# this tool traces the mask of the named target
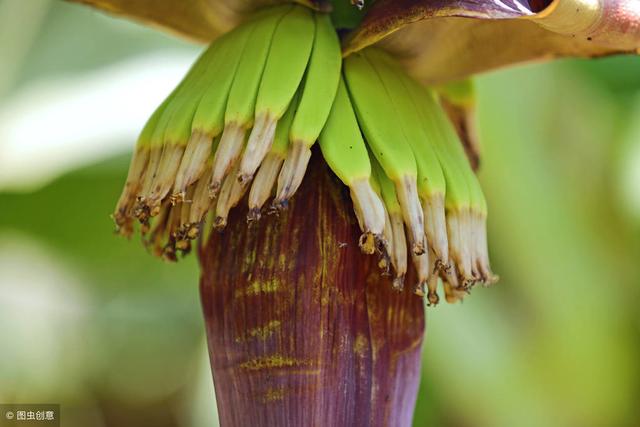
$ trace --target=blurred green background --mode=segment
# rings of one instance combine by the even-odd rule
[[[217,423],[200,311],[195,256],[171,266],[147,255],[138,242],[115,238],[109,215],[123,183],[133,142],[147,115],[180,78],[201,48],[159,32],[72,4],[45,0],[0,0],[0,402],[61,402],[65,426],[203,426]],[[490,205],[490,244],[494,268],[502,277],[498,286],[476,292],[462,304],[429,310],[423,374],[414,426],[477,427],[559,427],[636,426],[640,424],[640,313],[638,309],[640,268],[640,57],[618,57],[591,61],[569,60],[502,71],[478,78],[480,131],[483,147],[481,177]]]

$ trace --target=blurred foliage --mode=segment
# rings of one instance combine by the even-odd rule
[[[422,382],[415,419],[415,426],[472,427],[581,427],[638,425],[637,401],[640,397],[640,318],[635,304],[639,298],[640,268],[640,57],[624,57],[587,61],[565,61],[498,72],[478,78],[480,132],[483,145],[481,178],[489,200],[490,243],[494,265],[503,280],[491,289],[476,290],[461,304],[429,310]],[[139,243],[114,237],[109,216],[126,174],[129,153],[124,153],[67,174],[30,193],[0,193],[0,378],[0,401],[46,401],[62,403],[67,426],[209,426],[215,417],[198,297],[196,261],[194,255],[171,266],[147,255]],[[0,38],[1,61],[16,59],[15,76],[0,75],[7,84],[4,95],[0,84],[0,108],[16,91],[59,74],[77,75],[148,52],[194,51],[194,47],[163,34],[69,4],[40,0],[42,19],[37,20],[21,0],[0,0],[0,10],[24,10],[24,28],[14,27],[13,39]],[[0,14],[0,23],[21,18]],[[15,41],[26,53],[6,48]]]

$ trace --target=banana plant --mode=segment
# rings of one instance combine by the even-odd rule
[[[426,306],[437,306],[441,291],[449,304],[462,300],[477,284],[489,285],[498,281],[490,266],[486,227],[488,205],[474,171],[479,157],[473,130],[473,85],[468,82],[474,74],[521,62],[567,56],[591,57],[640,53],[640,8],[635,0],[382,0],[370,4],[308,0],[293,2],[219,0],[203,1],[79,0],[110,12],[167,29],[209,44],[181,82],[150,117],[138,140],[122,194],[113,215],[118,233],[130,237],[137,227],[152,253],[173,262],[196,246],[201,267],[200,289],[221,425],[233,426],[260,425],[411,425],[418,385]]]

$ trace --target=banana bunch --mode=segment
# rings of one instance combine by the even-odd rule
[[[376,243],[375,248],[381,257],[379,265],[387,272],[391,266],[394,273],[394,287],[402,289],[410,255],[418,280],[413,290],[419,295],[426,295],[430,306],[439,303],[437,288],[441,279],[448,303],[460,300],[475,283],[491,284],[497,280],[490,268],[487,248],[486,229],[487,205],[478,181],[468,161],[458,136],[435,95],[407,75],[396,61],[381,50],[368,48],[344,58],[343,75],[330,116],[320,136],[320,146],[325,159],[334,172],[350,189],[356,215],[364,236],[373,235]],[[361,242],[364,252],[371,253],[371,246],[363,245],[364,237]]]
[[[113,215],[119,233],[130,237],[137,219],[146,245],[157,255],[172,261],[191,250],[191,242],[208,231],[203,224],[224,228],[231,209],[243,200],[249,205],[248,221],[258,221],[265,208],[272,213],[284,208],[301,184],[316,140],[327,164],[349,190],[361,235],[358,245],[365,254],[377,254],[383,274],[393,274],[393,287],[403,289],[410,257],[416,272],[415,294],[426,295],[429,305],[438,304],[437,287],[440,279],[448,302],[460,300],[475,283],[490,284],[496,280],[489,266],[486,233],[487,203],[456,132],[436,96],[408,76],[394,59],[382,51],[371,47],[342,59],[339,40],[328,16],[290,3],[261,10],[244,23],[209,45],[181,82],[151,116],[140,134],[125,185]]]
[[[178,252],[189,253],[192,240],[201,235],[207,214],[216,227],[224,227],[230,209],[241,201],[245,193],[249,192],[250,219],[257,219],[268,198],[275,192],[272,209],[282,209],[300,185],[310,157],[311,147],[317,139],[329,114],[340,78],[341,60],[339,40],[328,16],[297,5],[289,4],[261,10],[240,26],[212,43],[195,63],[181,82],[151,116],[139,137],[124,188],[113,215],[119,233],[130,237],[136,218],[140,223],[144,241],[155,254],[176,261]]]

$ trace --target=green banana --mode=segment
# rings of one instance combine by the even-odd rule
[[[180,250],[184,253],[189,251],[191,247],[190,240],[188,233],[191,227],[189,220],[189,217],[193,201],[197,184],[193,184],[187,188],[184,201],[178,204],[171,201],[170,202],[175,205],[179,205],[181,210],[180,213],[180,224],[177,230],[172,230],[171,235],[175,237],[176,243],[176,249]]]
[[[417,165],[411,147],[402,131],[397,126],[400,120],[397,110],[394,109],[388,93],[375,69],[361,51],[351,55],[344,60],[344,67],[347,86],[353,102],[360,126],[374,155],[380,163],[386,175],[394,182],[404,221],[410,231],[412,250],[417,255],[424,253],[426,248],[425,242],[424,219],[417,191]]]
[[[439,277],[437,273],[439,270],[442,275],[442,270],[436,265],[436,261],[434,257],[429,257],[429,275],[427,279],[427,306],[435,306],[440,302],[440,298],[437,291],[439,279]]]
[[[183,207],[181,206],[172,205],[169,199],[165,199],[161,204],[159,214],[153,218],[153,224],[150,233],[143,241],[146,247],[150,249],[153,254],[168,261],[177,261],[177,251],[180,250],[186,254],[190,249],[190,244],[178,244],[177,238],[177,232],[180,228],[181,218]]]
[[[289,152],[282,167],[278,180],[278,186],[274,206],[279,207],[286,205],[287,201],[297,190],[303,179],[311,154],[311,147],[317,139],[328,117],[337,90],[342,61],[339,40],[328,15],[315,14],[315,33],[314,42],[304,80],[301,99],[290,130],[290,141]]]
[[[363,235],[360,241],[361,249],[366,253],[373,253],[375,249],[375,239],[383,235],[384,223],[384,213],[382,203],[370,184],[371,172],[371,166],[365,142],[362,137],[354,111],[350,101],[344,81],[340,78],[336,95],[326,123],[320,134],[319,143],[324,159],[333,171],[343,183],[349,187],[351,195]]]
[[[217,229],[223,229],[226,225],[229,212],[242,198],[248,187],[240,183],[236,178],[239,166],[236,164],[233,169],[231,174],[226,177],[223,183],[219,194],[216,201],[216,206],[214,226]]]
[[[130,221],[122,218],[130,217],[126,212],[130,210],[132,195],[137,193],[137,204],[134,214],[143,222],[143,234],[149,229],[149,218],[157,215],[162,209],[162,201],[173,185],[174,190],[170,199],[173,204],[183,201],[188,187],[201,175],[210,152],[213,137],[221,131],[221,125],[215,123],[221,120],[222,114],[214,114],[221,104],[224,109],[230,84],[235,72],[236,64],[247,37],[249,25],[245,25],[217,40],[202,54],[183,79],[151,117],[142,133],[138,143],[139,156],[132,160],[128,181],[114,216],[117,224],[125,224],[119,228],[131,230]],[[177,233],[170,225],[164,224],[168,234]],[[139,176],[138,184],[134,186],[135,176]],[[161,224],[156,224],[153,229],[159,229]],[[174,213],[172,218],[181,216]],[[210,81],[212,75],[217,78]],[[158,231],[154,235],[163,234]]]
[[[258,170],[252,184],[248,199],[249,210],[248,217],[248,221],[255,221],[260,218],[262,206],[271,195],[275,184],[288,151],[289,143],[289,133],[299,102],[299,92],[297,92],[282,119],[278,121],[273,143],[269,152],[265,157]]]
[[[471,204],[470,221],[470,249],[472,261],[472,271],[474,276],[479,278],[486,285],[494,283],[499,279],[491,270],[488,254],[486,228],[487,204],[480,184],[467,158],[466,152],[459,143],[452,148],[460,160],[460,166],[464,173],[470,193]],[[462,109],[472,109],[475,104],[475,88],[472,80],[468,79],[462,81],[454,82],[435,88],[447,101]]]
[[[199,102],[192,121],[192,133],[200,133],[213,138],[223,131],[225,110],[229,93],[242,52],[245,47],[251,27],[242,26],[226,35],[216,43],[224,44],[224,52],[221,56],[220,65],[212,79],[204,90]]]
[[[195,64],[188,74],[174,90],[170,94],[161,105],[154,113],[143,131],[146,140],[144,145],[148,151],[148,156],[144,173],[141,178],[139,187],[136,197],[136,203],[132,214],[139,219],[140,223],[146,226],[150,215],[150,210],[147,205],[146,200],[152,189],[152,185],[157,173],[164,148],[164,130],[173,113],[175,103],[180,93],[184,91],[187,79],[194,71],[197,68]],[[142,146],[141,141],[139,146]]]
[[[411,254],[412,260],[418,279],[418,281],[414,287],[413,292],[417,295],[421,297],[427,295],[426,291],[429,278],[435,274],[431,274],[430,267],[430,259],[428,251],[423,254],[419,255]]]
[[[193,94],[197,104],[191,122],[191,136],[188,142],[176,176],[171,198],[173,204],[183,200],[186,188],[200,177],[204,170],[207,160],[211,154],[213,141],[222,131],[222,118],[231,84],[234,78],[236,68],[240,58],[237,50],[243,48],[252,29],[253,19],[248,24],[214,42],[219,51],[217,60],[207,70],[207,77],[216,76],[212,81],[207,80],[199,89],[200,93]]]
[[[314,42],[305,78],[304,86],[299,105],[290,130],[290,141],[300,141],[309,147],[315,143],[327,120],[338,88],[342,61],[339,42],[337,34],[331,23],[329,15],[315,14],[315,33]]]
[[[421,199],[428,244],[435,256],[437,265],[445,267],[448,263],[448,248],[444,204],[446,184],[442,169],[433,145],[433,139],[438,136],[427,124],[422,121],[415,105],[403,80],[407,78],[401,66],[386,53],[378,49],[366,49],[365,55],[376,69],[391,99],[393,106],[397,111],[400,119],[399,126],[402,130],[413,151],[416,160],[418,175],[418,193]]]
[[[166,232],[169,214],[171,210],[172,206],[169,201],[166,201],[162,204],[160,213],[153,219],[153,223],[148,233],[148,236],[146,230],[143,235],[143,244],[156,256],[161,257],[165,239],[168,237]]]
[[[192,240],[200,236],[202,229],[202,222],[205,215],[210,208],[212,204],[209,194],[209,183],[211,178],[214,154],[219,143],[220,137],[216,137],[213,143],[212,150],[205,164],[204,170],[197,182],[192,184],[193,190],[193,194],[190,199],[182,202],[189,207],[189,209],[183,231],[187,239]]]
[[[416,101],[424,123],[432,128],[439,136],[434,139],[436,151],[441,162],[447,185],[445,204],[447,217],[447,229],[450,255],[454,263],[453,273],[447,274],[444,278],[455,288],[465,289],[479,279],[476,273],[471,249],[474,241],[471,224],[474,201],[472,183],[477,180],[470,166],[458,137],[441,106],[429,91],[417,84],[409,81],[408,85],[412,85],[412,95]]]
[[[205,165],[205,170],[198,181],[195,183],[195,187],[188,216],[187,225],[185,231],[187,238],[194,239],[199,236],[201,229],[201,223],[204,217],[204,216],[211,206],[211,202],[208,191],[208,184],[210,180],[213,161],[213,156],[210,156]],[[190,201],[186,201],[186,204]]]
[[[136,149],[131,160],[124,188],[118,201],[113,215],[112,216],[116,225],[116,231],[121,234],[128,237],[132,234],[133,230],[132,221],[132,210],[138,194],[142,187],[145,175],[149,169],[148,165],[150,157],[150,148],[152,136],[165,109],[172,98],[171,94],[154,112],[148,120],[138,138],[136,145]]]
[[[486,223],[487,215],[487,203],[478,179],[474,172],[470,171],[466,176],[471,196],[470,227],[470,248],[472,263],[472,270],[475,277],[479,278],[482,283],[489,285],[496,282],[498,278],[491,270],[488,252]]]
[[[174,230],[178,230],[181,222],[181,216],[182,210],[180,206],[173,205],[175,206],[170,206],[166,226],[165,233],[168,237],[168,241],[162,248],[162,256],[166,261],[177,262],[177,257],[176,239]]]
[[[214,44],[220,44],[220,56],[215,67],[208,76],[210,80],[201,89],[202,91],[191,124],[191,139],[183,158],[173,191],[175,200],[179,201],[187,185],[198,179],[202,174],[211,152],[217,152],[212,147],[213,140],[223,132],[225,110],[229,94],[242,53],[255,24],[253,19],[246,24],[241,26],[217,40]],[[194,148],[188,155],[187,151],[192,144]]]
[[[283,7],[278,7],[253,25],[246,43],[246,47],[238,64],[228,98],[224,118],[224,128],[218,149],[215,154],[212,177],[210,186],[212,197],[217,194],[224,179],[236,162],[242,151],[245,140],[245,134],[251,127],[253,123],[256,99],[260,83],[274,33],[284,15],[291,10],[291,4]]]
[[[158,213],[161,201],[169,192],[174,185],[185,149],[191,136],[191,129],[193,118],[204,87],[208,84],[208,74],[215,70],[223,57],[226,46],[225,40],[221,40],[217,43],[213,43],[201,56],[179,86],[174,97],[164,112],[153,136],[163,148],[152,178],[146,183],[150,186],[143,189],[141,200],[145,207],[143,211],[150,216],[154,216]]]
[[[238,178],[245,185],[249,182],[272,145],[277,122],[285,112],[301,81],[309,59],[315,31],[315,24],[311,11],[299,6],[294,6],[282,19],[275,31],[257,94],[253,127],[240,162]]]
[[[407,244],[401,206],[399,203],[394,183],[387,177],[381,166],[374,156],[370,156],[372,169],[372,173],[380,188],[380,192],[386,210],[393,242],[390,246],[391,251],[389,255],[395,272],[393,283],[394,288],[400,290],[404,288],[404,280],[407,270]]]
[[[381,202],[384,213],[384,226],[381,238],[378,238],[377,246],[377,250],[380,256],[378,264],[382,271],[383,275],[391,275],[391,268],[395,268],[394,260],[392,259],[393,249],[393,232],[389,215],[382,201],[380,184],[377,179],[376,171],[372,169],[369,181],[371,187]],[[356,214],[359,224],[363,223]],[[371,160],[372,156],[368,153],[367,154]],[[362,224],[359,228],[363,229]]]
[[[436,135],[442,135],[434,139],[439,142],[438,150],[447,182],[447,230],[451,252],[453,253],[454,263],[450,271],[442,270],[446,300],[451,303],[461,300],[466,294],[468,288],[480,279],[486,284],[494,283],[497,279],[490,270],[486,246],[486,203],[476,176],[471,168],[465,152],[457,134],[442,107],[428,95],[424,105],[427,113],[422,122],[427,126],[432,127]],[[437,277],[433,276],[428,281],[428,297],[429,305],[436,305],[439,299],[436,292],[437,284]]]
[[[439,127],[443,136],[441,140],[445,154],[452,170],[451,175],[455,174],[455,178],[461,181],[458,185],[462,188],[463,195],[450,203],[449,213],[447,218],[449,233],[454,235],[452,247],[458,252],[458,260],[456,267],[458,287],[465,289],[472,285],[481,278],[476,267],[477,263],[475,257],[473,220],[474,212],[480,209],[481,201],[484,197],[478,183],[477,178],[471,168],[459,138],[456,132],[443,109],[435,99],[431,98],[433,102],[432,112],[435,124]]]
[[[397,259],[393,258],[394,252],[394,244],[395,244],[391,219],[383,203],[384,215],[384,220],[385,222],[382,237],[378,242],[378,250],[380,257],[378,265],[382,270],[384,275],[391,275],[391,269],[397,272]],[[394,281],[394,286],[397,288],[403,288],[404,282]],[[403,234],[402,239],[403,240],[397,243],[406,246],[406,242]],[[375,180],[374,175],[371,180]]]

